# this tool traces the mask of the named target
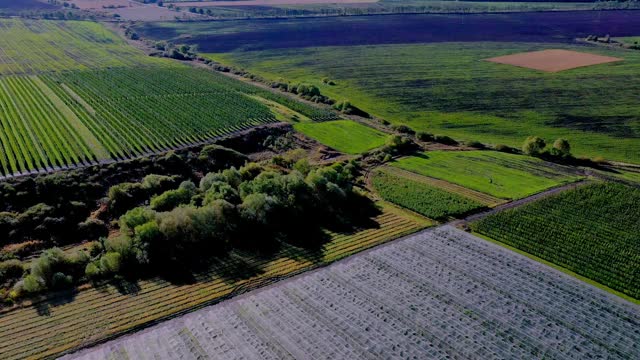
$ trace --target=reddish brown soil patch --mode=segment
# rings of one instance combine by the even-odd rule
[[[582,67],[620,61],[624,59],[579,52],[556,49],[546,50],[516,54],[485,59],[487,61],[549,72],[557,72]]]

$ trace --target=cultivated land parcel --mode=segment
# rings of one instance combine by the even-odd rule
[[[125,43],[119,36],[98,23],[2,19],[0,25],[0,98],[2,102],[0,109],[0,176],[70,167],[113,160],[124,159],[199,143],[255,125],[275,121],[274,115],[259,101],[249,96],[259,95],[291,106],[297,111],[312,118],[326,116],[325,112],[205,70],[195,69],[163,59],[152,58]]]
[[[128,359],[146,356],[167,359],[188,355],[196,358],[212,354],[227,358],[297,359],[310,357],[316,359],[445,358],[491,359],[496,358],[525,359],[574,359],[597,358],[633,359],[640,356],[640,343],[638,307],[522,256],[451,227],[446,226],[427,231],[268,288],[194,313],[65,359]]]
[[[157,24],[139,28],[147,36],[178,39],[181,35],[192,34],[188,41],[200,44],[202,51],[213,53],[209,57],[225,64],[234,65],[272,80],[310,83],[318,86],[324,94],[337,99],[347,99],[365,111],[396,123],[406,123],[415,129],[445,134],[460,139],[519,146],[526,136],[537,135],[552,140],[561,136],[570,140],[576,155],[632,162],[640,162],[640,125],[637,95],[640,91],[640,52],[574,44],[574,38],[613,29],[625,36],[639,31],[637,22],[624,13],[590,15],[572,13],[568,14],[530,14],[528,22],[518,16],[470,15],[464,17],[425,15],[398,18],[390,17],[350,19],[323,19],[318,25],[300,24],[294,20],[264,21],[251,24],[239,21],[226,24],[224,31],[215,24]],[[569,50],[619,58],[624,61],[579,68],[553,74],[483,61],[487,58],[550,49]],[[303,38],[286,35],[296,26],[310,36]],[[495,25],[485,31],[480,29],[487,21]],[[336,85],[323,84],[322,78],[332,79]],[[605,16],[604,22],[596,23],[596,16]]]

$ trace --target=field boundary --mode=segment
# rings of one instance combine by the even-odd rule
[[[69,165],[64,168],[34,170],[30,172],[25,172],[9,174],[4,176],[0,174],[0,181],[15,179],[38,174],[49,174],[63,171],[84,169],[92,166],[126,162],[139,159],[150,156],[161,155],[171,151],[188,149],[210,144],[238,136],[248,131],[280,124],[289,124],[286,123],[273,120],[273,121],[256,124],[247,123],[242,128],[223,135],[218,135],[206,140],[157,150],[158,151],[150,151],[123,159],[117,159],[109,158],[101,160],[96,163],[81,164]]]
[[[446,191],[471,199],[491,208],[510,202],[508,200],[499,198],[471,189],[443,180],[426,176],[396,167],[387,165],[383,166],[376,169],[377,170],[388,171],[393,174],[426,184],[437,188]]]
[[[640,305],[640,299],[636,299],[591,279],[576,273],[566,268],[548,261],[537,256],[524,251],[507,244],[491,238],[487,236],[473,231],[468,232],[475,236],[493,244],[507,249],[519,254],[520,255],[541,263],[567,275],[573,277],[594,287],[600,290],[616,296],[636,305]]]

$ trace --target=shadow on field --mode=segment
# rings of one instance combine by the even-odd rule
[[[77,294],[77,290],[73,290],[69,290],[61,291],[56,293],[52,296],[41,297],[34,305],[38,315],[43,316],[49,316],[51,315],[50,311],[52,307],[60,306],[74,301]]]

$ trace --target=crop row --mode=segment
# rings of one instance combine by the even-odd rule
[[[221,303],[169,321],[142,332],[66,357],[72,359],[122,359],[144,357],[167,359],[176,357],[293,359],[298,358],[337,359],[417,358],[444,359],[506,358],[531,359],[553,358],[566,359],[600,358],[631,359],[640,357],[640,333],[636,327],[640,320],[636,307],[545,266],[449,226],[445,226],[418,234],[325,268],[227,302]]]
[[[636,298],[640,298],[640,244],[639,240],[640,228],[638,217],[640,210],[640,190],[613,183],[600,183],[582,187],[518,208],[495,214],[472,224],[472,228],[478,232],[559,265]]]
[[[37,77],[6,77],[0,78],[0,124],[2,128],[0,135],[0,175],[5,175],[16,173],[68,167],[77,164],[89,163],[96,160],[95,152],[90,149],[76,127],[72,126],[71,122],[66,119],[64,107],[60,107],[56,102],[56,98],[51,96],[50,91]]]
[[[76,21],[53,21],[18,19],[0,19],[0,75],[33,74],[53,71],[74,70],[157,63],[159,60],[146,57],[141,51],[129,46],[114,33],[97,23]]]
[[[459,195],[472,200],[488,207],[494,207],[506,202],[506,201],[481,192],[475,191],[453,183],[407,171],[395,166],[385,166],[384,171],[390,174],[426,184],[445,191]]]
[[[226,297],[241,289],[251,288],[316,265],[333,261],[370,247],[420,229],[424,225],[394,212],[387,211],[377,218],[380,227],[364,230],[354,234],[332,234],[332,240],[319,252],[307,252],[292,247],[270,260],[258,259],[239,253],[232,256],[230,260],[215,267],[208,273],[199,275],[197,283],[185,285],[175,285],[160,279],[144,280],[134,285],[138,289],[130,295],[124,294],[110,285],[99,288],[88,287],[75,294],[69,303],[63,295],[6,312],[0,318],[0,335],[3,339],[0,349],[0,357],[7,359],[30,357],[40,357],[59,353],[92,341],[98,340],[130,329],[137,326]],[[260,269],[257,274],[243,279],[232,280],[219,275],[248,268]],[[45,308],[50,316],[40,316],[36,310]]]
[[[483,204],[456,194],[432,186],[424,182],[419,181],[391,172],[386,169],[377,169],[372,175],[372,184],[377,193],[384,199],[391,202],[421,214],[429,218],[437,220],[445,220],[450,217],[462,216],[476,210],[483,208]]]

